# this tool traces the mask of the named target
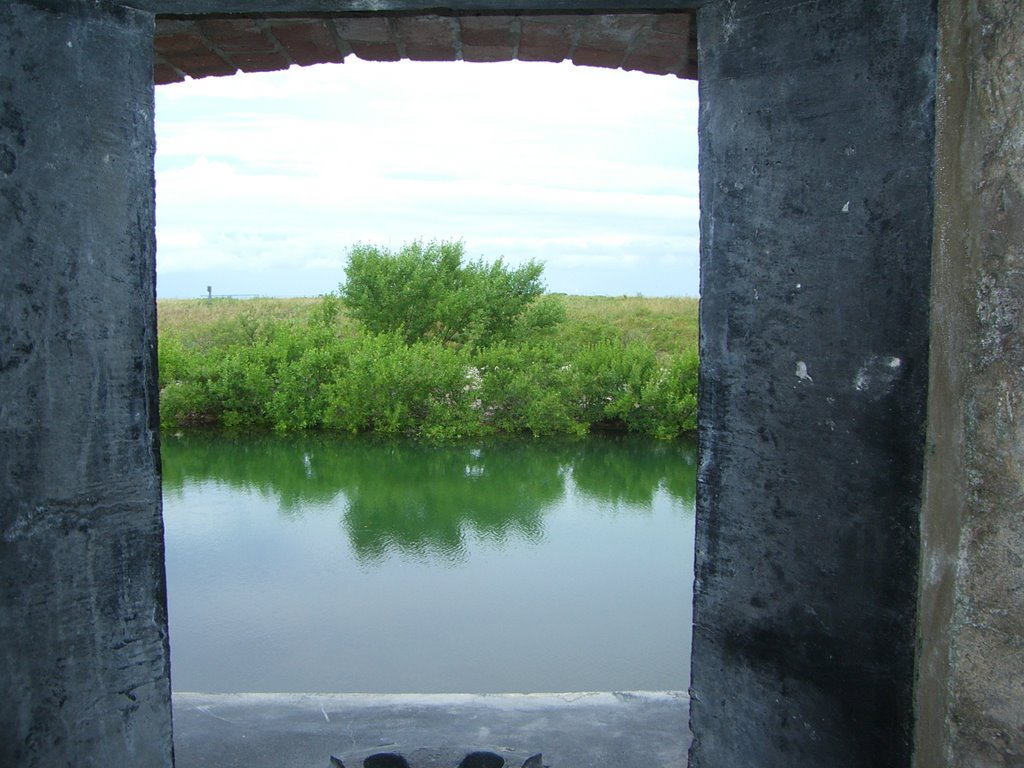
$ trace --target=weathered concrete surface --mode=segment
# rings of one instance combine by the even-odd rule
[[[1021,61],[1024,21],[1017,0],[992,0],[976,3],[949,0],[940,4],[941,13],[931,385],[929,408],[929,457],[923,522],[921,654],[917,700],[918,713],[917,766],[1024,766],[1024,337],[1024,100]]]
[[[481,13],[532,12],[630,12],[649,10],[679,10],[696,8],[708,0],[582,0],[120,0],[123,4],[158,14],[175,15],[229,14],[248,15],[283,14],[337,14],[370,12],[385,13],[415,13],[444,11]]]
[[[920,510],[928,359],[928,310],[932,228],[933,114],[936,21],[932,1],[797,3],[777,0],[718,0],[699,11],[702,278],[700,420],[690,758],[693,768],[743,766],[910,766],[913,737],[912,708]]]
[[[8,0],[0,5],[0,692],[0,766],[155,766],[171,764],[171,731],[160,496],[156,442],[153,155],[151,63],[152,18],[101,0]]]
[[[694,765],[905,766],[910,760],[912,703],[917,705],[916,765],[1023,765],[1024,554],[1021,311],[1024,304],[1024,189],[1020,52],[1024,21],[1015,0],[940,0],[942,31],[929,412],[929,457],[924,513],[918,530],[931,255],[934,1],[793,3],[780,0],[714,0],[701,15],[703,257],[701,443],[694,679]],[[171,730],[155,426],[151,49],[154,20],[123,8],[132,4],[171,14],[452,10],[459,13],[612,12],[622,7],[593,0],[272,0],[2,0],[0,15],[0,670],[0,765],[156,766],[171,763]],[[556,764],[599,764],[593,755],[530,745]],[[911,692],[919,536],[921,580],[916,691]],[[181,711],[183,762],[191,757],[190,722],[216,710]],[[269,759],[274,728],[267,719],[251,734]],[[569,723],[538,716],[546,744]],[[678,765],[674,753],[640,756],[637,765]],[[680,10],[700,2],[656,0],[642,9]],[[377,719],[404,711],[392,704]]]
[[[689,736],[686,726],[688,697],[680,693],[595,693],[514,695],[218,694],[174,693],[177,768],[328,768],[330,755],[339,756],[349,768],[361,766],[361,759],[376,752],[396,752],[406,755],[453,752],[460,748],[489,750],[504,756],[509,767],[516,768],[529,756],[542,751],[545,764],[555,768],[611,767],[620,768],[685,768]],[[445,768],[456,768],[457,760]]]

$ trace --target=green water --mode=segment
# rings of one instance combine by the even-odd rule
[[[687,688],[691,608],[695,472],[693,444],[600,436],[577,442],[506,440],[447,446],[341,438],[222,437],[189,435],[163,438],[163,473],[173,688],[180,691],[509,692],[608,690],[677,690]]]

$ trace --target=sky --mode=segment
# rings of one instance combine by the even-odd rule
[[[544,281],[549,291],[588,295],[694,296],[698,295],[697,83],[667,76],[550,63],[364,62],[350,56],[345,63],[189,81],[157,87],[157,290],[159,298],[205,297],[209,285],[214,295],[315,296],[338,290],[349,249],[360,242],[396,250],[414,240],[462,240],[467,259],[502,259],[512,267],[533,259],[545,263]]]

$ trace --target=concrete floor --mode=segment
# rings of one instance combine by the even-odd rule
[[[544,765],[557,768],[685,768],[690,736],[688,728],[688,699],[685,693],[668,692],[643,693],[504,694],[473,695],[279,694],[174,693],[174,737],[177,768],[331,768],[330,756],[339,757],[347,768],[361,768],[363,758],[378,752],[397,752],[408,758],[411,768],[456,768],[464,755],[471,750],[487,750],[503,756],[507,768],[519,768],[529,756],[542,752]]]

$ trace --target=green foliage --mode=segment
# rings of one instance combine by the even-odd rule
[[[408,434],[437,439],[458,437],[479,432],[481,428],[470,407],[466,356],[460,351],[446,347],[437,342],[419,342],[408,346],[398,333],[359,336],[353,345],[345,374],[336,378],[329,386],[325,426],[354,433],[368,431],[386,434]]]
[[[248,346],[238,346],[229,350],[219,362],[209,381],[209,392],[220,404],[220,419],[226,427],[268,427],[273,426],[269,411],[274,391],[275,375],[279,366],[279,347],[263,342],[259,342]]]
[[[625,344],[615,341],[604,341],[581,349],[576,358],[575,363],[580,392],[580,406],[591,422],[618,422],[635,431],[639,426],[638,412],[641,407],[642,393],[658,367],[654,351],[642,344]]]
[[[643,387],[637,429],[661,439],[670,439],[682,433],[697,431],[697,417],[698,353],[696,349],[674,356],[667,367],[660,367],[655,376]]]
[[[160,337],[158,347],[158,375],[160,391],[161,426],[168,427],[215,420],[220,408],[208,385],[213,361],[201,350],[187,347],[176,335],[165,334]]]
[[[458,242],[415,241],[394,252],[382,247],[358,244],[350,252],[346,268],[346,280],[339,290],[349,314],[373,334],[400,334],[407,343],[430,340],[462,346],[481,348],[512,337],[528,308],[544,292],[540,277],[544,266],[532,261],[516,269],[508,268],[501,259],[487,265],[481,260],[463,263],[463,244]],[[545,326],[557,321],[558,313],[549,307],[529,317],[530,327]]]
[[[501,344],[484,351],[478,356],[476,369],[480,382],[477,392],[483,419],[498,431],[511,433],[528,431],[537,436],[560,434],[579,435],[585,433],[589,425],[581,419],[573,407],[571,366],[567,365],[555,347],[551,343],[525,344],[517,345]]]
[[[348,370],[352,345],[334,335],[328,327],[318,324],[322,319],[310,323],[310,328],[292,332],[289,345],[291,354],[284,355],[277,372],[276,385],[269,404],[269,415],[275,429],[282,432],[323,428],[331,400],[331,389],[339,374]]]
[[[669,440],[696,429],[697,351],[688,331],[696,325],[696,302],[690,300],[535,296],[536,271],[510,271],[502,265],[462,264],[462,244],[408,245],[398,256],[360,246],[352,254],[362,253],[374,270],[394,258],[411,287],[396,292],[406,298],[407,319],[374,330],[364,317],[353,325],[353,294],[324,296],[317,300],[176,303],[169,322],[160,306],[159,372],[162,426],[172,428],[208,423],[230,428],[399,434],[435,440],[500,433],[577,436],[595,429],[616,429]],[[467,289],[449,292],[431,305],[424,291],[440,274]],[[680,328],[685,342],[669,348],[670,328]],[[413,309],[427,303],[429,323]],[[686,315],[674,322],[672,312]]]

